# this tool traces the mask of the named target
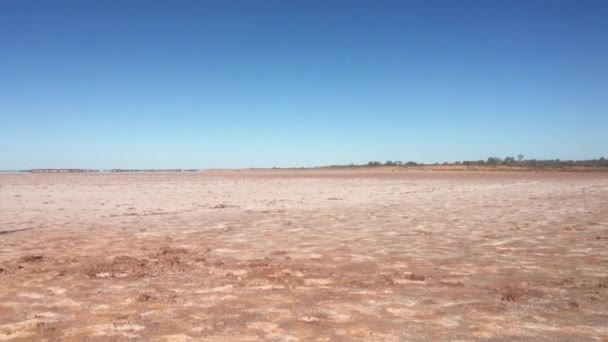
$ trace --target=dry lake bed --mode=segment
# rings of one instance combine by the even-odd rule
[[[0,174],[0,341],[112,341],[133,339],[151,341],[380,341],[465,340],[608,340],[608,173],[516,172],[445,172],[381,169],[377,170],[207,171],[184,173],[16,174]]]

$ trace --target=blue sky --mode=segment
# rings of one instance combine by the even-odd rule
[[[183,168],[301,166],[360,163],[372,160],[412,160],[422,162],[472,160],[523,153],[528,158],[586,159],[608,155],[608,1],[341,1],[56,1],[0,0],[0,169],[48,167],[119,168]]]

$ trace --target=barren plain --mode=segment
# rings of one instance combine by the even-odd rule
[[[508,172],[443,172],[384,169],[378,170],[207,171],[188,173],[0,174],[0,341],[117,341],[129,339],[151,341],[353,341],[492,340],[608,340],[608,173]]]

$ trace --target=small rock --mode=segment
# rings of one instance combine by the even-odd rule
[[[505,301],[516,302],[521,296],[521,291],[510,286],[507,286],[503,292],[501,299],[501,300]]]
[[[409,279],[412,281],[423,281],[427,278],[423,275],[418,275],[414,273],[412,273],[411,275],[410,273]]]
[[[142,293],[138,295],[137,299],[139,302],[143,302],[147,301],[152,297],[144,293]]]
[[[33,262],[40,261],[44,258],[43,257],[42,255],[28,255],[30,256],[25,256],[20,259],[21,262]]]

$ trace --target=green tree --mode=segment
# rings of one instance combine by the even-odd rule
[[[501,158],[497,157],[489,157],[486,162],[487,165],[496,165],[501,163]]]

